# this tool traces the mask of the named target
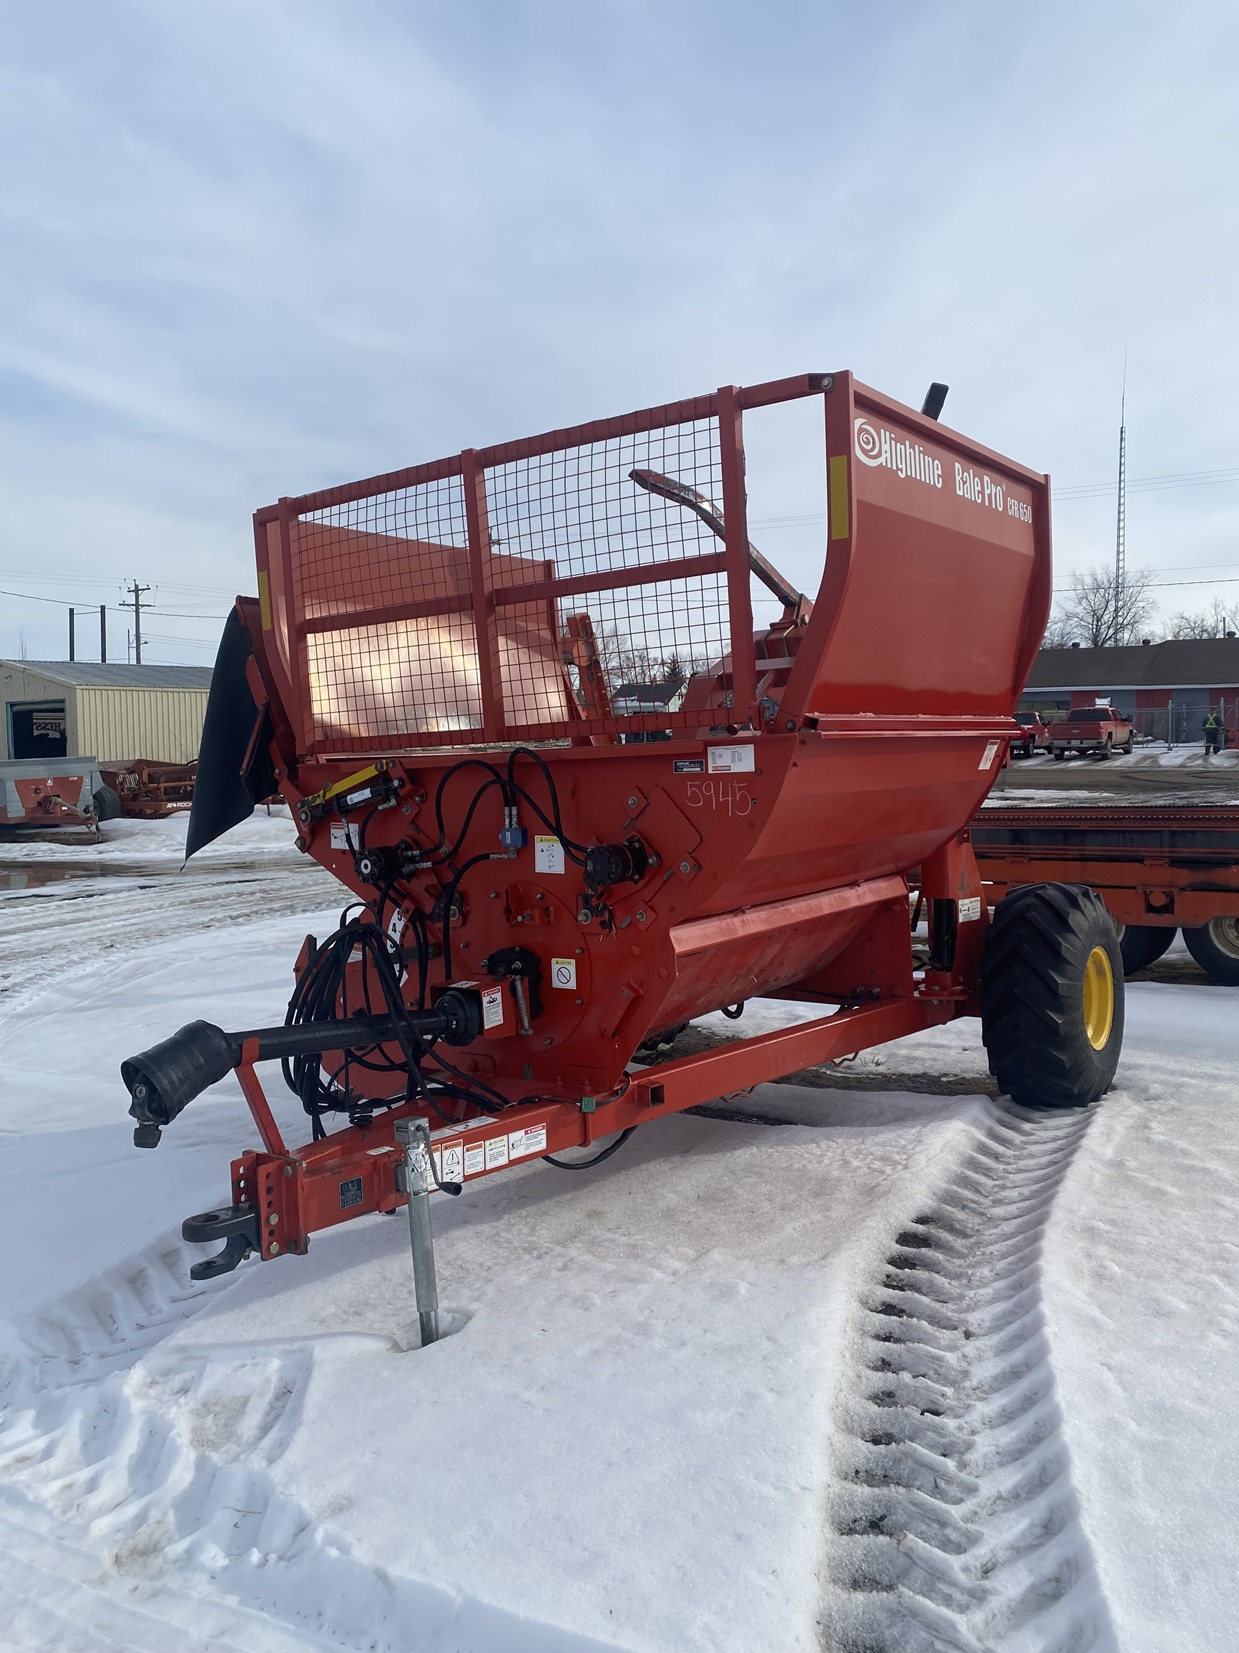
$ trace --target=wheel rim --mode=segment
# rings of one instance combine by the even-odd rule
[[[1218,949],[1232,959],[1239,960],[1239,920],[1231,917],[1214,918],[1208,926],[1209,937]]]
[[[1086,1035],[1092,1048],[1100,1052],[1108,1043],[1113,1025],[1115,997],[1112,966],[1105,948],[1099,945],[1093,948],[1086,962],[1083,986],[1083,1016]]]

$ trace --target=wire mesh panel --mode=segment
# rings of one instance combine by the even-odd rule
[[[439,463],[433,476],[366,493],[359,487],[294,504],[287,537],[307,749],[319,753],[549,738],[701,721],[680,707],[691,683],[722,670],[731,643],[722,527],[722,473],[718,420],[712,415],[617,432],[614,423],[539,441]],[[597,440],[570,440],[598,430]]]
[[[501,631],[526,604],[513,605],[514,586],[526,597],[531,566],[540,565],[556,610],[551,619],[575,708],[585,718],[630,717],[675,709],[688,677],[718,664],[728,645],[728,610],[720,540],[696,514],[655,491],[658,480],[669,478],[716,502],[722,486],[716,421],[705,419],[539,453],[496,466],[486,473],[486,506],[491,546],[506,555],[496,559],[494,601]],[[504,652],[501,679],[505,728],[517,739],[546,723],[540,656]]]
[[[481,726],[478,654],[471,610],[466,512],[459,474],[339,504],[294,519],[290,536],[295,607],[305,635],[305,668],[314,743],[352,745],[434,732],[468,731]]]

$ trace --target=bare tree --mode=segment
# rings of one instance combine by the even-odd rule
[[[1166,630],[1166,637],[1173,639],[1202,639],[1219,638],[1239,633],[1239,603],[1225,604],[1215,596],[1209,608],[1191,613],[1181,612],[1172,618]]]
[[[1070,590],[1061,596],[1046,633],[1048,646],[1067,646],[1073,643],[1092,648],[1120,646],[1132,643],[1147,629],[1156,609],[1150,593],[1154,573],[1149,569],[1128,570],[1120,588],[1112,568],[1100,567],[1074,575]]]
[[[1074,622],[1061,612],[1057,610],[1051,614],[1043,637],[1042,646],[1046,648],[1061,648],[1069,646],[1078,639]]]

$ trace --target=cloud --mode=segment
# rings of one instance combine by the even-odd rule
[[[128,576],[217,587],[221,598],[252,583],[248,513],[276,496],[607,412],[805,368],[852,367],[880,389],[916,401],[931,376],[952,382],[947,421],[1070,484],[1112,474],[1123,347],[1130,349],[1128,434],[1133,475],[1210,469],[1232,463],[1239,422],[1233,406],[1232,283],[1239,243],[1231,175],[1239,118],[1229,82],[1239,24],[1229,7],[939,4],[869,10],[817,4],[408,4],[209,0],[192,7],[55,0],[11,10],[0,98],[0,501],[0,568],[114,582]],[[1129,554],[1159,565],[1223,560],[1239,526],[1239,488],[1132,496]],[[764,446],[763,516],[804,513],[821,490],[809,443],[790,433]],[[1112,513],[1105,501],[1063,502],[1055,526],[1062,567],[1106,557]],[[60,617],[38,605],[0,615],[0,650],[59,648]],[[771,529],[770,552],[807,560],[814,531]]]

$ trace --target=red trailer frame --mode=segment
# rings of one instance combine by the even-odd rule
[[[1084,808],[987,807],[972,823],[971,841],[992,906],[1013,887],[1048,880],[1089,885],[1101,895],[1113,917],[1123,925],[1199,928],[1215,918],[1239,918],[1239,806],[1170,807],[1156,805]]]

